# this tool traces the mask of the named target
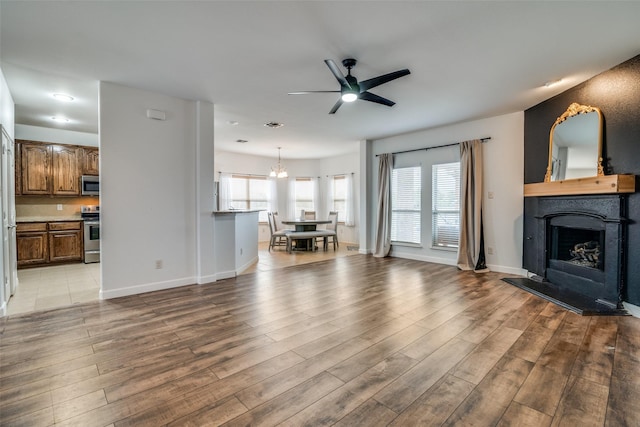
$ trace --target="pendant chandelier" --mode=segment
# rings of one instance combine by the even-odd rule
[[[269,176],[272,177],[283,178],[287,178],[288,174],[285,168],[281,166],[281,162],[280,153],[281,147],[278,147],[278,162],[277,167],[272,167]]]

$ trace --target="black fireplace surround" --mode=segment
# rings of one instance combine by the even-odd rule
[[[547,294],[543,288],[550,290],[557,302],[572,305],[572,301],[562,301],[576,295],[580,299],[591,301],[593,306],[608,307],[615,310],[622,309],[622,297],[624,289],[624,274],[626,258],[627,195],[608,195],[556,196],[526,198],[525,207],[528,219],[525,224],[525,268],[530,272],[535,274],[534,278],[540,285],[533,284],[530,288],[538,288],[538,294]]]

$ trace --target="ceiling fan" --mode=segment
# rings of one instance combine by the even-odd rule
[[[299,95],[315,93],[340,93],[341,96],[328,114],[334,114],[344,102],[352,102],[359,99],[385,105],[390,107],[396,104],[395,102],[372,93],[367,90],[404,76],[410,74],[409,70],[405,69],[386,74],[363,81],[358,83],[356,77],[351,75],[351,69],[356,65],[357,61],[352,58],[342,59],[342,65],[349,71],[345,77],[334,61],[328,58],[324,61],[340,84],[340,90],[318,91],[310,91],[292,92],[288,95]]]

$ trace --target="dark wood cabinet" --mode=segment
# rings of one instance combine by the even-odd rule
[[[33,265],[39,265],[46,264],[49,258],[48,253],[49,244],[48,237],[47,222],[41,223],[18,223],[16,231],[17,241],[17,263],[18,267]]]
[[[82,157],[81,162],[81,175],[99,175],[99,152],[98,148],[83,147],[81,157]]]
[[[52,195],[57,196],[80,196],[80,182],[79,163],[81,150],[79,147],[58,145],[52,145],[52,164],[51,168],[52,182]]]
[[[21,191],[21,195],[51,195],[51,146],[38,143],[21,142],[21,168],[16,168],[16,174],[20,173]]]
[[[81,221],[61,221],[55,222],[17,223],[17,230],[18,267],[45,265],[51,263],[83,261],[83,234]]]
[[[49,243],[49,262],[81,261],[83,252],[83,243],[81,222],[60,222],[58,223],[49,223],[49,231],[48,235]]]
[[[54,196],[81,196],[80,182],[81,175],[99,175],[99,148],[60,144],[53,144],[35,141],[17,140],[17,146],[19,147],[16,164],[16,195],[37,196],[49,195]]]
[[[14,171],[15,175],[14,179],[15,189],[15,195],[18,196],[22,194],[22,177],[21,168],[22,170],[21,163],[21,144],[18,140],[15,143],[15,167]]]

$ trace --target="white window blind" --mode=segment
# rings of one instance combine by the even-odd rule
[[[421,166],[393,169],[391,183],[391,203],[392,207],[391,228],[391,238],[392,242],[401,242],[419,244],[421,243]]]
[[[238,175],[234,174],[231,178],[231,207],[234,209],[262,209],[259,213],[259,222],[267,222],[267,210],[269,205],[270,189],[266,176],[256,176]]]
[[[310,211],[314,211],[315,204],[314,201],[314,191],[315,193],[314,183],[313,179],[309,178],[298,178],[298,176],[295,180],[295,209],[294,211],[297,215],[301,210]]]
[[[332,190],[333,201],[332,202],[332,210],[338,212],[338,216],[339,222],[345,222],[346,218],[347,189],[346,185],[347,181],[346,177],[343,175],[338,175],[333,177],[332,182],[333,187]]]
[[[434,247],[446,247],[457,248],[459,241],[460,215],[460,162],[455,163],[437,164],[432,166],[432,187],[433,201],[432,212],[433,216],[432,221],[432,243]]]

